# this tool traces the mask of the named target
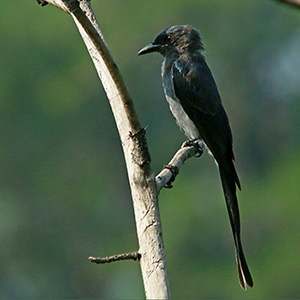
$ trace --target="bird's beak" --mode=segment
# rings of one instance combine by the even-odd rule
[[[160,50],[161,46],[160,44],[155,44],[151,43],[149,44],[143,48],[138,52],[138,55],[142,55],[153,52],[158,52]]]

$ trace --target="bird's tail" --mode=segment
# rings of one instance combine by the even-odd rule
[[[233,162],[229,165],[219,165],[219,169],[227,208],[229,216],[234,239],[236,252],[236,257],[238,269],[239,281],[241,286],[245,291],[247,288],[247,284],[249,287],[253,287],[253,281],[243,252],[240,235],[240,224],[239,211],[237,199],[236,194],[236,184],[240,188],[240,184]]]

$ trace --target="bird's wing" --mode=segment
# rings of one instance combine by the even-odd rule
[[[196,126],[201,136],[213,154],[218,163],[224,158],[234,159],[232,148],[232,137],[228,119],[224,109],[222,105],[220,96],[218,92],[216,84],[210,70],[205,61],[200,55],[194,55],[190,57],[185,57],[184,55],[175,61],[172,72],[175,95],[179,100],[186,113]]]
[[[180,100],[185,101],[194,108],[204,113],[214,115],[216,114],[221,103],[221,100],[218,92],[217,87],[209,68],[203,58],[199,55],[193,55],[192,57],[186,56],[182,56],[176,60],[173,66],[173,81],[176,95]]]
[[[186,113],[195,125],[205,143],[209,148],[218,163],[224,193],[235,243],[236,249],[236,255],[238,266],[240,283],[243,289],[248,285],[253,287],[253,281],[244,256],[240,236],[240,223],[238,206],[236,194],[236,184],[240,189],[240,183],[233,162],[234,159],[232,147],[232,137],[228,119],[224,109],[213,77],[204,59],[200,55],[194,54],[181,55],[175,62],[172,70],[173,82],[175,94]]]

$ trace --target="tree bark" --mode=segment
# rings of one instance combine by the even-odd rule
[[[170,293],[165,253],[163,244],[161,223],[158,206],[157,189],[154,175],[150,167],[150,158],[145,137],[145,132],[141,127],[128,91],[116,64],[113,59],[103,37],[92,10],[90,0],[47,0],[46,2],[62,9],[70,14],[74,20],[77,26],[94,64],[98,74],[101,80],[110,103],[119,133],[125,158],[133,203],[139,245],[140,263],[146,297],[148,299],[166,299],[170,298]]]

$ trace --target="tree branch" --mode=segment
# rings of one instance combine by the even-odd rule
[[[71,15],[75,22],[91,57],[109,100],[119,133],[125,158],[130,186],[132,195],[139,245],[140,262],[145,291],[147,299],[166,299],[170,298],[170,293],[166,262],[158,204],[157,195],[157,190],[154,175],[150,167],[150,157],[145,137],[145,132],[141,127],[128,91],[117,66],[112,57],[98,25],[90,4],[91,0],[43,0],[43,3],[47,2],[62,9]]]
[[[44,6],[48,4],[51,4],[63,10],[68,13],[69,13],[69,11],[67,7],[63,1],[61,0],[36,0],[38,4],[41,4],[41,6]]]
[[[173,169],[172,171],[172,167],[177,169],[178,171],[186,160],[194,156],[198,153],[198,149],[197,148],[193,146],[189,146],[189,147],[180,148],[173,157],[168,164],[166,168],[166,165],[163,170],[155,177],[157,188],[158,194],[162,188],[167,184],[174,181],[177,174],[175,175]]]
[[[140,255],[137,250],[133,252],[128,253],[113,255],[114,256],[102,257],[93,257],[91,256],[88,258],[91,262],[99,264],[109,263],[124,260],[139,260],[141,256]]]

